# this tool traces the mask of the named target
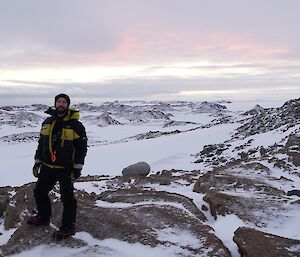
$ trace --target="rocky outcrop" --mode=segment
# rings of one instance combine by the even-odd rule
[[[246,116],[249,115],[253,116],[256,115],[265,115],[266,113],[265,109],[262,106],[258,105],[254,105],[256,106],[252,109],[243,113],[242,115]]]
[[[217,103],[211,102],[207,102],[205,101],[201,103],[194,109],[195,114],[196,113],[213,113],[226,110],[228,108],[225,106]]]
[[[259,226],[263,225],[269,218],[274,216],[274,210],[276,209],[278,213],[283,213],[286,207],[285,192],[275,187],[268,183],[268,179],[272,179],[270,176],[270,170],[259,163],[254,163],[247,165],[235,165],[217,169],[200,177],[194,186],[194,192],[205,193],[204,200],[209,203],[211,213],[216,219],[218,215],[232,214],[236,215],[245,222],[250,222]]]
[[[151,174],[146,177],[125,177],[93,176],[81,177],[76,183],[75,187],[80,188],[75,193],[78,205],[76,232],[86,232],[96,240],[115,239],[130,243],[138,243],[153,247],[177,247],[177,254],[181,256],[232,256],[228,250],[210,226],[207,218],[208,210],[217,220],[220,215],[235,214],[246,223],[262,228],[271,219],[282,218],[288,209],[289,205],[285,192],[270,184],[273,179],[270,169],[260,163],[250,163],[236,162],[236,163],[222,167],[199,177],[200,171],[166,170]],[[9,187],[0,189],[0,200],[5,199],[1,203],[4,208],[2,218],[7,230],[11,228],[16,229],[7,243],[0,247],[1,256],[16,254],[45,244],[51,247],[58,247],[62,246],[82,249],[83,256],[88,256],[88,252],[100,253],[103,248],[98,245],[91,245],[86,241],[72,237],[58,243],[52,239],[51,235],[60,225],[62,214],[62,204],[59,198],[59,191],[56,186],[50,195],[52,207],[51,227],[31,227],[24,222],[25,217],[31,213],[35,206],[32,191],[34,187],[34,182],[20,187],[13,188]],[[260,237],[242,229],[238,229],[235,234],[235,241],[238,245],[242,256],[265,256],[263,252],[253,252],[251,240]],[[190,192],[191,199],[179,192],[191,190],[194,183],[194,191],[205,195],[203,199],[209,204],[199,204],[195,193]],[[286,250],[298,254],[297,245],[287,241],[288,249],[278,248],[279,254],[273,256],[285,256]],[[286,186],[289,180],[276,179],[276,186],[282,182]],[[169,181],[168,185],[160,186],[163,181]],[[180,240],[185,236],[190,240]],[[268,234],[264,240],[271,239]],[[270,241],[270,246],[275,242]],[[200,209],[206,212],[206,216]]]
[[[0,188],[0,217],[2,217],[6,209],[9,202],[9,192],[11,189],[11,187],[3,187],[5,188]]]
[[[204,146],[202,151],[195,155],[195,157],[198,159],[194,162],[197,163],[205,162],[206,165],[218,166],[228,161],[228,158],[227,158],[221,154],[226,151],[232,145],[228,144],[216,144],[212,145],[206,145]]]
[[[19,224],[27,214],[35,208],[35,204],[33,194],[33,189],[35,185],[35,183],[30,183],[20,187],[15,188],[11,188],[8,192],[9,196],[9,202],[6,206],[4,214],[4,228],[7,230],[13,228],[17,228]]]
[[[290,157],[292,163],[296,166],[300,166],[300,133],[296,133],[290,135],[285,146],[285,148],[289,157]]]
[[[171,121],[166,123],[162,126],[165,128],[165,127],[180,126],[195,125],[196,125],[198,124],[194,122],[178,121]]]
[[[236,138],[245,138],[249,136],[274,130],[284,126],[284,130],[299,124],[300,120],[300,98],[292,100],[285,103],[282,107],[276,108],[272,108],[264,109],[260,107],[256,107],[255,109],[245,114],[249,115],[253,116],[240,121],[244,124],[237,129],[235,135]]]
[[[118,202],[134,204],[147,201],[150,202],[155,202],[155,201],[163,203],[172,203],[181,205],[192,214],[200,220],[207,221],[204,215],[189,198],[186,197],[179,194],[174,193],[170,193],[162,191],[147,190],[135,189],[119,189],[115,191],[106,191],[101,194],[97,199],[113,203]]]
[[[106,111],[101,114],[102,115],[97,116],[89,115],[84,117],[83,120],[92,124],[96,124],[98,126],[103,127],[111,125],[122,125],[122,123],[115,119],[111,117],[111,113],[110,113]]]
[[[36,114],[32,112],[27,109],[22,110],[15,110],[12,106],[11,110],[9,107],[3,108],[5,109],[1,108],[6,111],[4,111],[0,112],[0,125],[7,125],[14,126],[19,128],[28,127],[35,127],[39,125],[42,120],[42,116]]]
[[[180,256],[218,256],[227,257],[231,256],[228,250],[219,239],[214,234],[212,228],[204,223],[205,217],[190,199],[178,194],[141,189],[132,186],[126,189],[107,190],[98,195],[94,193],[88,193],[80,189],[76,193],[78,208],[76,227],[77,232],[84,231],[88,233],[94,238],[100,240],[111,238],[132,243],[139,243],[153,247],[159,246],[164,247],[178,247]],[[51,234],[60,224],[60,220],[62,212],[62,207],[57,194],[56,188],[51,194],[53,210],[53,214],[50,227],[32,227],[26,224],[22,219],[22,213],[21,209],[26,212],[31,208],[30,204],[33,200],[33,194],[27,194],[26,200],[23,196],[32,188],[33,184],[29,184],[19,192],[15,188],[16,206],[20,205],[20,208],[16,208],[16,216],[20,216],[20,220],[17,224],[17,229],[6,244],[0,247],[1,252],[0,256],[5,256],[21,252],[43,244],[47,244],[51,247],[63,246],[70,247],[83,248],[85,252],[93,251],[97,251],[97,245],[90,246],[84,241],[71,237],[61,242],[56,242],[51,238]],[[184,233],[192,242],[185,240],[179,240]],[[77,182],[80,183],[91,183],[90,178],[87,182]]]
[[[260,256],[267,257],[273,257],[277,256],[284,257],[296,257],[300,256],[300,241],[277,236],[250,228],[241,227],[235,231],[234,241],[238,246],[240,254],[241,252],[241,257],[256,257]]]
[[[0,137],[0,142],[15,143],[35,142],[37,142],[39,138],[40,134],[39,132],[26,132],[24,133],[13,134],[6,136]]]
[[[127,119],[132,122],[146,122],[150,120],[169,120],[172,115],[173,114],[167,113],[167,114],[159,110],[153,109],[144,110],[140,109],[137,108],[132,111],[132,113],[127,113]]]

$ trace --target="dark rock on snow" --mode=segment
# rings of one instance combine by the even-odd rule
[[[123,169],[122,172],[123,176],[147,176],[150,172],[150,165],[145,162],[139,162],[134,164],[133,164]]]

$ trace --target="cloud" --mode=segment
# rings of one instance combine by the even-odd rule
[[[113,0],[55,0],[43,2],[35,0],[22,1],[12,0],[0,2],[0,31],[3,36],[0,42],[0,98],[25,97],[39,97],[43,99],[62,91],[68,92],[76,97],[123,98],[135,97],[140,98],[173,96],[182,92],[196,92],[208,90],[219,92],[230,90],[253,89],[266,88],[279,90],[279,86],[295,88],[299,85],[300,30],[298,28],[298,13],[300,2],[296,0],[283,2],[279,0],[244,0],[212,1],[192,0],[187,1],[177,0]]]
[[[35,0],[22,1],[13,0],[0,2],[0,31],[4,36],[0,43],[0,67],[41,66],[53,65],[68,66],[81,64],[90,65],[104,63],[138,63],[159,61],[164,62],[181,59],[211,58],[218,59],[261,58],[277,56],[292,56],[293,52],[299,53],[299,48],[298,12],[300,5],[299,1],[292,0],[282,4],[282,1],[274,0],[271,6],[269,1],[262,2],[257,0],[247,1],[230,0],[225,2],[191,0],[187,2],[176,0],[154,1],[136,0],[123,1],[93,0],[84,1],[58,0],[49,1],[41,3]]]

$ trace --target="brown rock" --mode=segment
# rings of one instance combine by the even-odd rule
[[[230,208],[228,207],[233,202],[238,200],[234,197],[221,193],[217,191],[212,190],[207,192],[203,199],[205,201],[210,204],[210,209],[212,216],[214,216],[215,219],[217,219],[217,215],[221,215],[223,216],[226,214],[230,214],[231,212]]]
[[[175,245],[172,239],[174,236],[173,232],[178,233],[178,237],[184,232],[189,233],[194,239],[196,243],[191,244],[187,242],[177,246],[183,251],[181,256],[212,256],[227,257],[231,256],[229,251],[223,244],[214,234],[212,228],[203,223],[204,216],[197,208],[190,199],[180,195],[163,192],[159,192],[147,190],[134,189],[110,191],[105,192],[98,196],[81,191],[76,192],[78,207],[76,227],[76,231],[85,231],[97,239],[113,238],[131,243],[139,242],[145,245],[154,246],[169,246]],[[32,227],[23,222],[12,236],[7,244],[0,247],[0,250],[4,256],[15,254],[42,244],[49,244],[54,247],[56,243],[51,240],[52,226],[47,228],[38,228]],[[61,215],[61,205],[60,201],[56,201],[52,204],[53,208],[53,216],[51,220],[54,225],[59,226]],[[81,247],[87,244],[83,241],[75,239],[71,237],[58,244],[70,247]],[[95,204],[96,199],[112,203],[130,203],[134,205],[122,208],[116,206],[112,208],[105,207],[101,207],[101,203]],[[92,246],[85,246],[84,251],[97,252],[101,250],[97,245]],[[169,240],[167,235],[160,239],[158,233],[164,233],[169,230],[172,235]]]
[[[112,203],[117,202],[136,203],[146,201],[150,201],[171,202],[178,203],[182,204],[185,208],[195,215],[196,217],[202,221],[206,221],[206,217],[196,206],[191,199],[188,198],[179,194],[164,192],[166,191],[155,191],[135,189],[133,188],[131,189],[121,189],[114,191],[107,191],[101,194],[97,199],[107,201]]]
[[[295,166],[300,166],[300,153],[298,152],[289,152],[288,154],[291,159],[291,160]]]
[[[78,229],[91,233],[93,237],[101,239],[108,238],[114,238],[132,243],[139,242],[153,247],[159,245],[170,245],[166,238],[163,242],[157,238],[157,232],[166,229],[172,228],[181,231],[188,231],[202,242],[197,247],[182,245],[181,248],[185,249],[189,252],[189,256],[200,254],[204,256],[230,256],[229,251],[213,233],[211,228],[202,222],[205,218],[204,216],[197,208],[190,199],[180,195],[163,192],[159,192],[146,190],[126,189],[127,190],[106,191],[97,199],[114,203],[124,203],[139,204],[132,207],[124,208],[104,208],[92,206],[86,208],[86,203],[81,203],[85,205],[85,210],[79,212],[78,221]],[[187,211],[175,206],[181,203]],[[161,202],[163,204],[156,204],[155,201]],[[86,220],[92,221],[87,223]]]
[[[0,216],[1,218],[4,213],[7,207],[9,200],[9,191],[11,191],[11,187],[1,187],[0,190]]]
[[[295,257],[300,256],[300,241],[298,240],[290,239],[266,233],[251,228],[241,227],[235,231],[235,235],[233,239],[236,244],[237,244],[242,257],[257,257],[261,256],[266,257],[273,257],[277,256],[284,257]]]
[[[17,223],[19,223],[22,219],[22,215],[34,209],[35,207],[35,203],[33,195],[33,189],[35,185],[35,183],[30,183],[18,188],[13,188],[16,192],[14,196],[10,199],[5,212],[4,226],[5,230],[17,227]]]
[[[286,204],[285,192],[279,189],[273,187],[265,181],[269,175],[269,170],[259,165],[250,164],[251,166],[240,166],[235,167],[219,168],[204,175],[198,179],[194,186],[194,192],[205,193],[203,200],[209,203],[211,213],[216,219],[218,215],[234,214],[244,221],[248,221],[261,226],[269,218],[274,216],[274,210],[276,210],[278,215],[284,212],[286,207],[285,202]]]

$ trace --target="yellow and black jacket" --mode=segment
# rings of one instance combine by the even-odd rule
[[[45,113],[52,115],[46,119],[42,124],[38,146],[35,156],[35,163],[42,163],[51,168],[62,168],[73,169],[71,168],[81,169],[83,165],[87,150],[87,138],[84,126],[79,120],[79,111],[70,108],[65,116],[62,118],[57,117],[55,109],[49,108]]]

